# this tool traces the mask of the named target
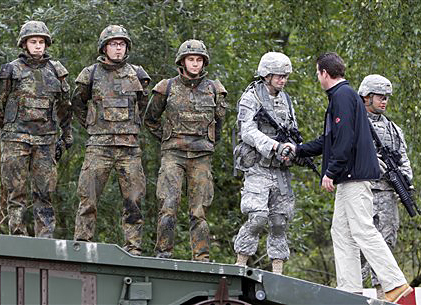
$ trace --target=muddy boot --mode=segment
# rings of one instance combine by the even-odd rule
[[[374,286],[376,290],[377,298],[377,299],[381,300],[385,300],[385,293],[383,289],[380,284],[378,284]]]
[[[245,255],[239,253],[238,255],[237,253],[237,260],[235,264],[241,266],[247,266],[247,262],[249,258],[249,256]]]
[[[276,274],[282,274],[283,270],[283,260],[279,259],[274,259],[272,262],[272,267],[273,271],[272,272]]]

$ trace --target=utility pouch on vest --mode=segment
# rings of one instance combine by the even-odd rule
[[[40,121],[47,122],[49,119],[50,100],[47,98],[30,98],[26,97],[28,98],[23,98],[23,105],[21,113],[19,114],[21,121]]]
[[[257,162],[259,162],[261,155],[257,152],[255,148],[249,145],[244,142],[240,142],[234,149],[234,155],[235,165],[236,169],[238,169],[242,171],[246,171],[247,169],[251,167]]]
[[[129,107],[128,109],[129,103],[128,98],[112,98],[108,97],[103,100],[104,114],[104,120],[109,121],[115,122],[119,122],[129,120]]]

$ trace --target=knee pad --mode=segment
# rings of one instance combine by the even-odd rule
[[[270,221],[269,221],[272,234],[277,235],[278,235],[282,234],[285,230],[287,225],[286,216],[281,214],[270,215]]]
[[[249,227],[250,231],[253,235],[257,235],[261,233],[263,230],[267,222],[267,217],[261,216],[255,216],[249,220]]]

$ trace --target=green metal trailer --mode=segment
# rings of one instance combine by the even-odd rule
[[[236,305],[243,304],[328,305],[371,305],[391,304],[290,277],[278,275],[263,270],[227,264],[195,262],[182,260],[132,256],[117,245],[74,241],[0,235],[0,305],[9,304],[61,304],[77,304],[92,305],[96,304],[131,305]]]

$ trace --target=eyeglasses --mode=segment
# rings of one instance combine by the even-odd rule
[[[381,101],[387,101],[389,99],[389,95],[386,95],[374,94],[379,97]]]
[[[127,43],[126,45],[126,42],[122,41],[124,42],[111,42],[106,45],[110,46],[111,48],[115,48],[119,47],[122,48],[126,47]]]

